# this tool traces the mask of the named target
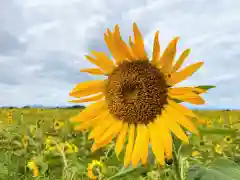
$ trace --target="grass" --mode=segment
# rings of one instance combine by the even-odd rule
[[[199,172],[208,172],[210,168],[205,169],[218,158],[224,158],[233,162],[237,165],[240,161],[239,135],[237,130],[240,128],[240,111],[195,111],[206,123],[203,125],[199,125],[202,135],[198,137],[190,135],[190,145],[184,145],[176,139],[175,142],[175,158],[173,163],[170,159],[166,161],[168,165],[164,168],[155,163],[155,158],[150,152],[149,157],[149,162],[147,166],[140,166],[135,169],[131,167],[126,169],[122,167],[123,163],[123,154],[117,159],[114,152],[114,142],[106,147],[94,153],[91,152],[91,148],[92,142],[87,139],[88,132],[73,132],[72,125],[68,121],[70,117],[76,115],[80,109],[34,109],[26,108],[24,109],[0,109],[0,180],[28,180],[32,179],[45,180],[70,180],[89,179],[88,174],[88,165],[94,160],[100,161],[99,165],[94,165],[91,171],[100,179],[104,179],[108,180],[115,179],[179,179],[183,180],[187,179],[200,180],[199,176]],[[231,142],[223,141],[229,137]],[[227,180],[229,178],[223,177]]]

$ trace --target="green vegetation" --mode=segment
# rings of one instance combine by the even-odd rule
[[[174,144],[175,148],[174,159],[166,160],[167,166],[163,168],[156,164],[154,157],[150,151],[149,156],[149,162],[147,166],[140,165],[135,170],[131,167],[126,169],[122,167],[123,163],[123,154],[121,154],[119,160],[116,158],[114,150],[114,142],[105,148],[93,153],[91,151],[92,142],[87,139],[88,132],[74,132],[68,118],[77,114],[81,110],[77,109],[37,109],[25,108],[23,109],[0,109],[0,180],[28,180],[32,179],[45,180],[70,180],[89,179],[88,175],[91,172],[100,179],[105,180],[119,179],[126,180],[138,179],[167,180],[188,180],[229,180],[227,179],[236,180],[240,179],[240,134],[238,130],[240,129],[240,111],[195,111],[204,122],[204,125],[198,125],[201,133],[200,137],[190,135],[190,145],[185,145],[176,139]],[[93,159],[100,163],[93,164],[89,166]]]

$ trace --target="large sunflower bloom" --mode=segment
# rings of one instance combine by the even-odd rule
[[[93,80],[80,83],[70,92],[70,96],[74,97],[79,99],[70,101],[80,103],[85,102],[96,101],[70,120],[79,124],[75,126],[75,130],[79,130],[92,129],[89,138],[95,140],[91,150],[95,151],[109,143],[116,137],[115,153],[118,157],[123,148],[128,134],[124,163],[125,168],[131,163],[135,168],[140,160],[144,165],[147,161],[148,153],[148,144],[150,143],[154,154],[158,162],[162,165],[164,165],[165,156],[171,158],[172,154],[172,141],[171,132],[184,142],[188,144],[188,137],[180,126],[182,126],[192,133],[199,134],[190,118],[196,118],[195,114],[189,109],[180,104],[175,102],[175,99],[194,104],[204,104],[204,100],[198,95],[205,91],[195,87],[173,87],[178,83],[186,79],[190,76],[202,66],[203,62],[199,62],[188,66],[181,70],[179,70],[190,51],[189,49],[185,50],[180,56],[176,63],[173,63],[176,53],[176,47],[179,37],[173,39],[160,57],[160,45],[158,40],[159,32],[156,32],[153,48],[152,58],[150,61],[144,47],[144,42],[140,32],[136,24],[133,24],[134,42],[129,37],[129,46],[124,42],[120,35],[119,27],[117,24],[113,32],[108,29],[104,36],[105,41],[115,61],[113,61],[103,52],[92,51],[92,55],[96,57],[85,56],[90,62],[100,67],[80,70],[95,75],[106,75],[106,80]]]

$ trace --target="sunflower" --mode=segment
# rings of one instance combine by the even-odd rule
[[[199,151],[195,150],[193,151],[192,152],[192,157],[199,157],[201,154]]]
[[[34,160],[32,160],[28,162],[27,165],[28,168],[33,171],[33,177],[35,177],[39,176],[39,169],[37,165]]]
[[[78,152],[78,148],[75,144],[67,142],[66,141],[63,145],[64,149],[65,152],[69,154]]]
[[[37,131],[37,126],[35,125],[30,125],[29,128],[30,134],[33,136],[35,136]]]
[[[102,162],[97,160],[93,160],[92,162],[88,164],[88,175],[89,179],[93,179],[94,180],[98,178],[98,176],[101,176],[103,168],[104,168],[104,166]]]
[[[25,149],[28,147],[29,141],[29,137],[25,135],[24,135],[22,139],[22,143]]]
[[[12,112],[8,112],[7,115],[8,123],[11,124],[13,120],[13,117]]]
[[[233,140],[231,136],[225,136],[224,139],[225,142],[229,144],[230,144],[234,141]]]
[[[56,146],[57,142],[56,138],[55,140],[54,137],[50,136],[48,136],[45,140],[44,145],[45,143],[45,150],[48,151],[48,152],[57,150]]]
[[[218,124],[222,125],[224,123],[224,119],[220,116],[218,120],[217,119]]]
[[[75,130],[93,129],[89,135],[89,139],[93,139],[94,143],[92,147],[92,151],[99,149],[112,141],[116,137],[115,153],[118,157],[122,151],[127,138],[126,150],[124,160],[124,166],[126,167],[131,163],[135,168],[140,160],[144,165],[147,161],[148,155],[148,144],[151,143],[152,150],[155,155],[157,160],[161,165],[165,164],[165,156],[172,157],[172,141],[171,132],[184,142],[188,143],[188,138],[181,126],[193,133],[198,134],[197,130],[190,118],[196,118],[196,116],[191,110],[176,102],[176,100],[195,104],[204,104],[205,102],[199,95],[206,91],[197,87],[175,87],[176,84],[186,79],[190,76],[202,66],[204,62],[198,62],[179,70],[185,59],[189,54],[190,50],[188,49],[183,52],[175,63],[173,63],[176,53],[176,47],[179,37],[174,38],[160,57],[160,44],[158,40],[159,32],[156,31],[153,48],[152,58],[150,61],[144,47],[144,42],[136,23],[133,23],[134,41],[129,38],[129,46],[124,42],[120,35],[120,30],[117,24],[113,32],[108,29],[104,36],[105,41],[115,61],[113,61],[103,52],[91,51],[94,57],[86,55],[86,58],[92,63],[98,66],[99,68],[82,69],[81,72],[86,72],[95,75],[103,75],[107,78],[103,80],[93,80],[77,84],[75,88],[70,92],[70,96],[78,98],[70,102],[80,103],[93,101],[95,102],[80,112],[80,114],[70,119],[71,121],[78,124],[75,126]]]
[[[57,120],[54,122],[53,129],[55,130],[59,130],[64,126],[64,122],[59,120]]]
[[[7,114],[7,118],[10,119],[12,119],[12,112],[10,110]]]
[[[206,126],[210,128],[211,126],[212,128],[212,120],[208,119],[206,121]]]

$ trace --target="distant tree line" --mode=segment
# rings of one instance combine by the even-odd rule
[[[33,106],[34,107],[28,106],[24,106],[20,108],[22,108],[26,109],[33,108],[40,108],[45,109],[43,108],[54,109],[82,109],[86,107],[84,106],[79,105],[75,105],[73,106],[69,106],[63,107],[59,106],[53,107],[43,107],[45,106],[41,107],[37,107]],[[9,106],[3,106],[0,108],[13,109],[18,109],[19,107]]]

